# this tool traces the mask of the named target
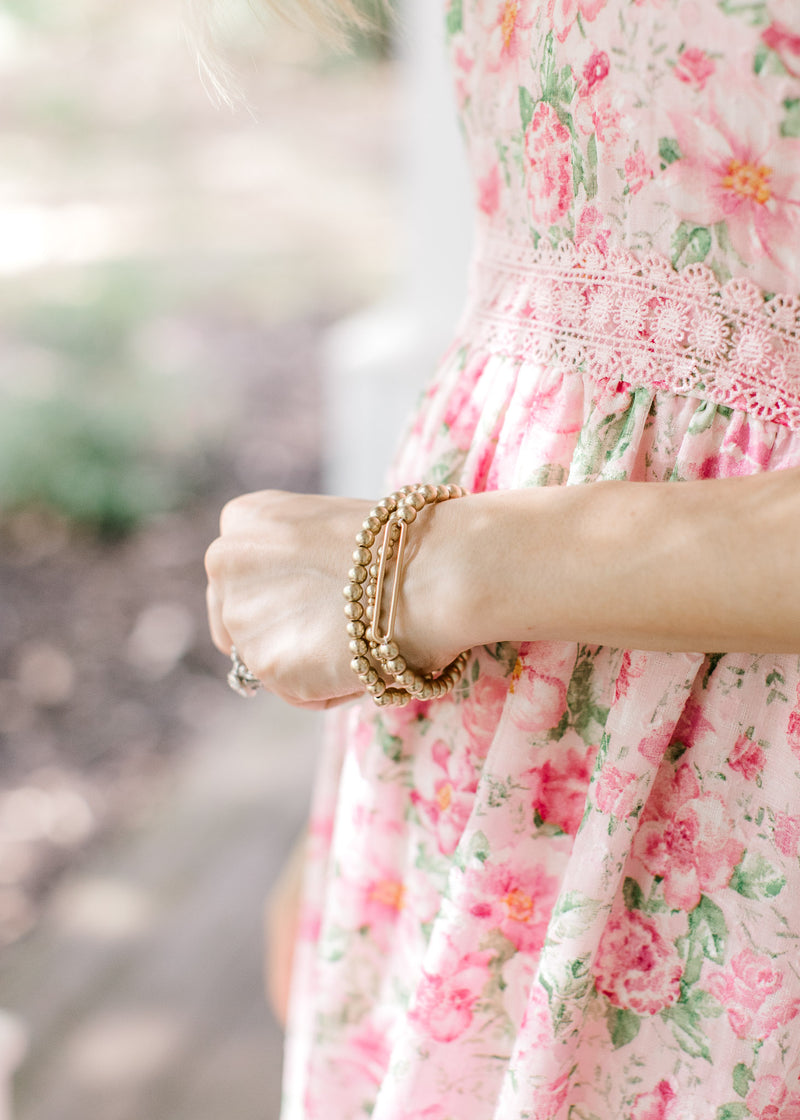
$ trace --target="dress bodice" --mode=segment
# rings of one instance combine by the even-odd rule
[[[626,249],[641,257],[656,251],[677,268],[704,262],[721,281],[747,276],[768,292],[800,292],[800,4],[795,0],[759,0],[746,4],[725,0],[450,0],[447,21],[460,106],[477,185],[480,210],[495,230],[515,239],[592,241],[603,249]]]

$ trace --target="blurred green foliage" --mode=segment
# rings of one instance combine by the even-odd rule
[[[55,297],[22,303],[15,314],[5,309],[7,350],[0,407],[0,512],[43,505],[103,536],[118,536],[134,530],[145,517],[177,506],[197,488],[202,474],[201,435],[181,423],[181,398],[167,371],[137,352],[137,338],[160,300],[147,270],[119,266],[100,270],[92,289],[81,299]],[[47,371],[43,379],[26,377],[26,361],[32,353]],[[15,353],[20,356],[20,371],[13,369]]]

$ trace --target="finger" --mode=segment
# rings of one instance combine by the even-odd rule
[[[210,633],[214,644],[222,653],[229,654],[233,644],[231,637],[223,623],[221,603],[212,585],[208,584],[206,595],[206,599]]]

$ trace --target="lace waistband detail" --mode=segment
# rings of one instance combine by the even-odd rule
[[[796,430],[800,429],[800,297],[769,294],[747,279],[734,279],[722,285],[705,265],[691,265],[677,272],[666,259],[654,255],[641,260],[623,251],[604,252],[593,244],[527,247],[490,236],[481,240],[476,261],[474,297],[468,309],[470,337],[493,352],[576,368],[600,381],[625,383],[694,396],[745,411]]]

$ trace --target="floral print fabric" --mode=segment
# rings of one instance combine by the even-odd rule
[[[660,653],[553,642],[501,643],[474,651],[463,681],[451,696],[393,711],[353,704],[331,716],[311,821],[309,864],[286,1063],[284,1120],[796,1120],[800,1117],[800,656]],[[800,8],[791,0],[451,0],[445,11],[464,130],[473,165],[481,227],[470,299],[458,336],[429,387],[394,466],[393,480],[457,481],[473,490],[625,480],[641,482],[723,477],[800,465],[800,363],[797,356],[800,253]]]

